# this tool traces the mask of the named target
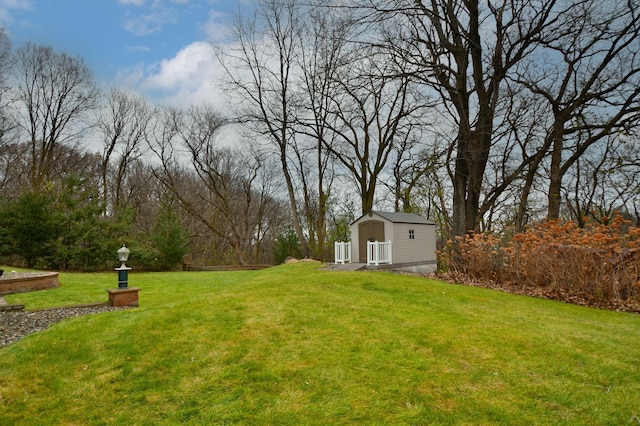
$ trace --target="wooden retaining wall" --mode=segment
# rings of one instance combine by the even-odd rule
[[[267,268],[273,265],[260,264],[246,265],[223,265],[215,266],[193,265],[186,263],[182,265],[184,271],[229,271],[252,270],[258,270]]]

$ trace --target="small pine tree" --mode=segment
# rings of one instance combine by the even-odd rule
[[[152,258],[148,266],[156,270],[172,270],[177,266],[182,264],[184,257],[188,251],[188,237],[182,225],[174,202],[165,199],[162,203],[157,215],[156,222],[151,231],[150,239],[151,253]]]
[[[3,245],[8,253],[18,255],[24,259],[26,266],[33,267],[39,262],[52,257],[55,252],[55,243],[61,233],[61,228],[56,213],[51,207],[52,197],[45,192],[25,192],[16,200],[7,204],[3,209],[2,224],[5,229],[4,236],[5,240]]]
[[[104,216],[104,206],[100,198],[96,196],[97,190],[84,179],[73,174],[64,178],[61,182],[60,188],[54,208],[58,211],[58,216],[63,230],[57,244],[54,268],[78,270],[100,270],[110,265],[113,257],[110,231],[114,224]]]
[[[299,258],[302,257],[301,245],[293,226],[287,226],[284,230],[277,235],[274,244],[273,253],[275,264],[281,264],[289,257]]]

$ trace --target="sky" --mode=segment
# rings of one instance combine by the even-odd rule
[[[10,37],[14,50],[28,41],[41,45],[52,46],[56,51],[83,58],[92,71],[99,85],[104,88],[116,86],[141,93],[152,101],[184,106],[205,101],[215,102],[219,94],[214,82],[223,76],[222,70],[216,65],[211,43],[225,40],[225,24],[243,2],[236,0],[0,0],[0,24]]]

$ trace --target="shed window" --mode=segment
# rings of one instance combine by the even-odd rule
[[[414,240],[415,238],[415,234],[413,229],[410,229],[409,232],[409,238],[410,240]]]

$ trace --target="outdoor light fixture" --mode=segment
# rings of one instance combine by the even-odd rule
[[[130,252],[130,250],[123,244],[122,248],[121,248],[117,251],[119,260],[122,264],[121,263],[121,268],[122,268],[126,267],[125,263],[126,261],[127,263]]]
[[[126,263],[129,257],[130,251],[123,243],[123,246],[117,251],[118,255],[118,259],[121,263],[120,267],[115,269],[118,273],[118,288],[122,289],[128,287],[128,272],[131,268],[127,267],[125,263]]]
[[[119,262],[122,264],[114,270],[118,272],[118,289],[107,289],[109,296],[109,303],[113,306],[138,306],[138,294],[139,288],[128,288],[128,272],[133,268],[127,267],[126,263],[128,260],[130,251],[124,244],[117,252]]]

